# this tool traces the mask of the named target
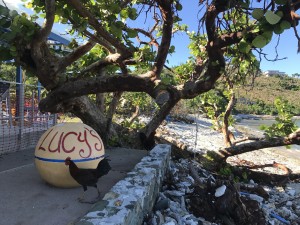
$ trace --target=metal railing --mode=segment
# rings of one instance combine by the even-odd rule
[[[10,82],[0,80],[0,101],[1,105],[0,110],[0,154],[10,152],[24,150],[35,146],[43,133],[57,122],[57,118],[56,114],[42,114],[38,109],[40,94],[37,86],[31,85],[27,85],[22,83]]]

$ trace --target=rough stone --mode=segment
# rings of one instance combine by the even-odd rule
[[[140,225],[145,217],[152,209],[157,198],[166,173],[169,167],[171,152],[171,147],[168,145],[157,145],[154,149],[149,152],[149,156],[144,157],[135,167],[131,172],[129,172],[127,177],[115,184],[107,194],[103,198],[103,200],[96,204],[79,222],[75,223],[77,225],[83,225],[87,224],[92,225]]]

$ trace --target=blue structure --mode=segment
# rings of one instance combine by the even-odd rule
[[[52,32],[51,32],[48,38],[48,40],[56,41],[57,42],[63,45],[67,45],[71,42],[70,41]]]

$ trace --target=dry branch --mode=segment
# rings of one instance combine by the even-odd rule
[[[264,139],[247,143],[242,144],[229,147],[223,149],[218,151],[216,154],[218,154],[221,158],[225,159],[231,156],[232,156],[261,149],[273,147],[287,146],[293,144],[300,145],[300,129],[298,129],[298,130],[291,134],[286,137],[275,137],[267,139]]]

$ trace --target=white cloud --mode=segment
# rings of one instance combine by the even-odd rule
[[[24,3],[20,0],[0,0],[0,4],[3,5],[4,5],[3,2],[4,1],[8,8],[13,9],[20,9],[20,8]]]

